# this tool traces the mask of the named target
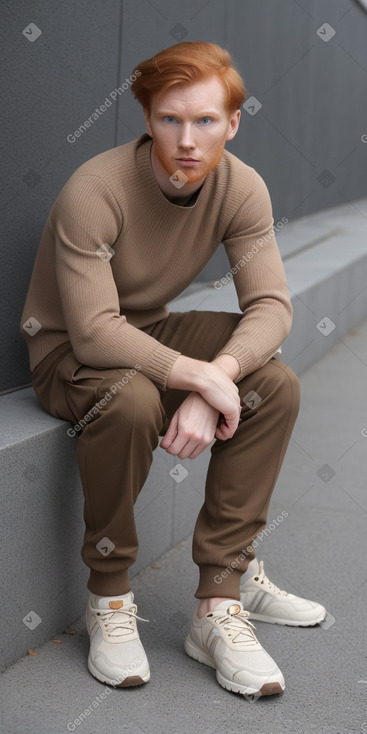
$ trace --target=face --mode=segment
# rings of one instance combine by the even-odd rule
[[[169,176],[180,170],[186,175],[188,184],[200,181],[217,165],[220,160],[227,140],[231,140],[235,135],[239,125],[240,109],[230,115],[225,107],[225,93],[221,82],[216,76],[210,79],[187,86],[176,85],[169,89],[158,99],[158,94],[152,97],[150,114],[145,111],[145,119],[148,132],[153,139],[153,155],[157,158],[160,165]]]

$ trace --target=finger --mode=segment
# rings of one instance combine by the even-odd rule
[[[228,433],[228,438],[232,438],[238,427],[238,416],[235,420],[231,420],[227,425]]]
[[[162,446],[162,443],[161,445],[168,453],[172,455],[177,456],[179,453],[183,448],[185,444],[182,440],[177,434],[170,442],[168,446]]]
[[[163,446],[168,453],[175,456],[179,456],[181,458],[186,458],[186,455],[181,457],[181,453],[185,450],[186,446],[190,443],[190,439],[186,436],[179,432],[176,432],[176,434],[172,436],[168,446],[167,447]],[[192,445],[189,454],[194,446]]]
[[[175,413],[172,418],[168,428],[160,444],[161,448],[167,449],[172,443],[175,439],[177,435],[178,431],[178,420]]]
[[[196,458],[206,448],[208,444],[204,443],[197,444],[193,442],[189,442],[178,455],[178,458],[183,459],[187,458],[192,459]]]
[[[198,438],[193,438],[189,441],[180,453],[178,458],[187,458],[191,459],[195,458],[203,452],[212,442],[215,437],[215,429],[213,425],[213,428],[207,433],[206,437]]]
[[[197,458],[207,447],[207,445],[205,444],[200,444],[200,445],[196,447],[196,449],[186,458],[189,458],[191,460]]]
[[[238,427],[238,418],[236,419],[232,419],[228,420],[225,419],[218,424],[215,434],[215,438],[222,440],[227,440],[233,436]]]
[[[215,433],[215,437],[216,439],[224,441],[229,439],[231,437],[226,427],[221,427],[217,429]]]

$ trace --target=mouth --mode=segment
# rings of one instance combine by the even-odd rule
[[[176,161],[182,165],[191,165],[198,164],[200,161],[196,159],[192,158],[177,158]]]

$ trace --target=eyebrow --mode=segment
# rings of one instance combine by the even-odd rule
[[[205,117],[214,116],[220,114],[218,110],[206,110],[204,111],[200,111],[194,115],[197,117]],[[180,115],[168,110],[157,110],[157,112],[161,115],[175,117],[179,117]]]

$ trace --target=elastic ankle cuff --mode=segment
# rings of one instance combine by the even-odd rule
[[[229,567],[225,568],[221,566],[206,566],[199,567],[200,574],[200,578],[198,587],[195,593],[195,597],[199,599],[221,597],[240,600],[240,581],[243,571],[237,569],[233,569]]]
[[[115,596],[127,593],[130,589],[129,578],[127,570],[121,572],[107,573],[101,573],[91,570],[89,580],[87,584],[88,589],[93,593],[100,596]]]

